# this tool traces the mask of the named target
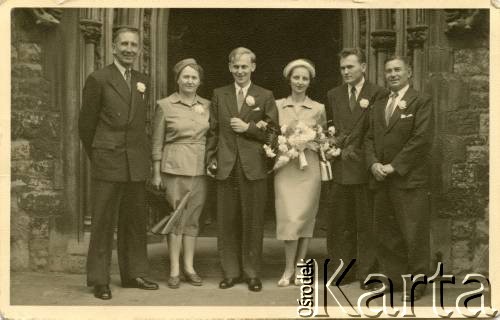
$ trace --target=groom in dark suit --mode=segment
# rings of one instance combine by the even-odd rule
[[[336,134],[340,141],[341,154],[339,158],[332,160],[333,181],[331,187],[332,210],[329,216],[327,242],[329,257],[336,260],[341,258],[346,265],[353,259],[357,259],[355,269],[351,271],[343,281],[345,283],[356,280],[360,280],[360,287],[365,290],[370,288],[362,282],[370,272],[374,272],[375,256],[373,242],[373,227],[372,200],[367,188],[368,172],[365,168],[364,157],[364,138],[369,126],[369,111],[375,101],[383,96],[385,89],[367,81],[364,76],[366,68],[366,60],[364,52],[358,48],[346,48],[339,53],[341,74],[345,83],[330,90],[327,95],[328,101],[328,112],[332,123],[336,129]]]
[[[395,56],[388,59],[385,64],[385,73],[386,81],[391,92],[389,96],[376,102],[372,110],[370,128],[366,138],[366,164],[372,174],[370,184],[375,193],[374,200],[375,228],[378,236],[377,251],[382,273],[388,276],[393,283],[395,290],[402,290],[402,274],[425,274],[429,271],[430,251],[429,242],[430,216],[428,182],[429,172],[429,159],[432,141],[432,105],[430,97],[425,96],[410,87],[411,68],[404,57]],[[423,294],[425,289],[424,285],[417,285],[413,300],[418,300]],[[411,292],[409,287],[402,295],[402,300],[411,301]]]
[[[91,236],[87,260],[87,286],[94,286],[94,297],[106,300],[112,298],[109,286],[110,276],[110,265],[114,234],[114,217],[118,212],[118,225],[117,244],[121,281],[123,287],[132,287],[150,290],[158,289],[158,285],[145,279],[148,269],[146,246],[146,221],[144,181],[150,175],[149,142],[145,131],[148,82],[148,78],[143,74],[131,69],[140,51],[140,43],[138,30],[130,27],[119,27],[115,32],[113,42],[114,63],[92,73],[87,79],[83,90],[82,103],[79,120],[79,131],[82,144],[91,161],[92,181],[92,221]]]
[[[266,141],[266,131],[256,124],[266,122],[268,131],[276,130],[278,123],[278,113],[272,92],[256,85],[251,82],[251,76],[256,67],[255,54],[248,49],[240,47],[233,50],[229,56],[229,69],[233,76],[234,83],[214,90],[211,108],[210,128],[207,139],[207,164],[210,175],[216,165],[218,226],[218,246],[224,278],[218,286],[222,289],[229,288],[246,279],[250,291],[261,291],[262,285],[259,276],[262,251],[264,217],[267,195],[267,168],[263,145]]]

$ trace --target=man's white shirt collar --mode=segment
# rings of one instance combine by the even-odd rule
[[[356,89],[356,99],[358,98],[361,91],[365,82],[365,78],[363,76],[362,78],[359,82],[359,83],[354,86]],[[352,86],[348,84],[348,94],[350,98],[352,87]]]
[[[398,105],[399,103],[402,99],[406,93],[409,88],[409,84],[408,84],[402,88],[401,89],[397,91],[397,95],[398,94],[395,101],[395,105]],[[386,106],[388,106],[390,104],[391,98],[389,98]]]
[[[119,63],[116,59],[114,59],[114,63],[115,65],[118,69],[122,75],[125,80],[126,80],[125,74],[126,68]],[[129,69],[130,71],[132,70],[130,69]]]
[[[238,93],[241,88],[243,91],[243,96],[245,96],[246,97],[248,90],[251,85],[251,82],[249,82],[246,86],[242,88],[243,87],[241,87],[237,84],[235,83],[236,96],[238,96]]]

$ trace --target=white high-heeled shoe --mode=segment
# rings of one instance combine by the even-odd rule
[[[280,280],[279,280],[277,285],[280,287],[288,287],[290,285],[291,279],[292,279],[294,275],[292,274],[289,278],[285,278],[285,275],[283,274]]]

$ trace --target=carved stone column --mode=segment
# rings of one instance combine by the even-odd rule
[[[100,14],[99,9],[82,9],[80,13],[80,30],[84,40],[84,54],[81,58],[80,61],[82,65],[82,73],[81,82],[84,83],[85,79],[95,70],[96,62],[96,50],[100,43],[102,35],[102,23],[100,20]],[[79,230],[85,235],[89,235],[90,230],[92,213],[91,208],[91,181],[90,164],[84,151],[81,148],[80,165],[81,174],[80,189],[80,196],[83,201],[81,201],[80,211],[82,218],[83,226],[83,230]]]
[[[68,228],[65,233],[71,239],[77,240],[81,216],[79,214],[80,203],[79,190],[80,172],[79,168],[80,158],[80,147],[78,129],[78,119],[80,95],[81,95],[78,76],[79,76],[79,54],[81,50],[78,37],[78,10],[72,9],[68,9],[64,13],[61,23],[61,40],[64,44],[63,51],[63,58],[64,72],[62,85],[63,89],[62,115],[63,119],[63,161],[64,183],[64,194],[67,216],[66,220]]]
[[[404,56],[407,55],[407,31],[406,31],[408,15],[415,10],[401,9],[395,9],[395,24],[394,29],[397,30],[396,39],[395,54]]]
[[[385,81],[384,74],[384,62],[387,57],[394,52],[396,43],[396,32],[391,29],[380,29],[371,32],[371,45],[375,51],[376,57],[376,82],[381,85],[383,85]]]
[[[88,76],[95,68],[95,56],[96,46],[100,46],[100,41],[102,34],[102,22],[100,21],[82,18],[80,20],[80,29],[82,33],[83,37],[85,41],[85,76]]]
[[[425,66],[425,56],[424,45],[427,39],[427,35],[428,25],[415,25],[407,28],[408,46],[411,51],[412,60],[413,68],[413,85],[416,90],[421,90],[423,86]]]

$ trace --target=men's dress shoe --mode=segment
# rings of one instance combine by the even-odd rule
[[[159,287],[157,283],[152,282],[142,277],[136,277],[138,278],[128,280],[124,282],[122,280],[122,287],[127,288],[137,288],[145,290],[158,290]]]
[[[247,280],[248,288],[251,291],[257,292],[261,291],[262,287],[262,283],[261,283],[260,279],[256,278],[250,278]]]
[[[230,288],[234,286],[236,284],[242,282],[240,278],[224,278],[219,284],[219,288],[224,289]]]
[[[174,289],[176,289],[180,287],[180,277],[178,276],[171,276],[168,278],[167,285],[168,287]]]
[[[97,298],[104,300],[110,300],[112,297],[111,291],[108,285],[97,285],[95,286],[94,287],[94,296]]]
[[[192,285],[197,286],[201,286],[203,283],[203,281],[201,277],[196,273],[192,273],[184,272],[185,278],[186,278],[185,280]]]

